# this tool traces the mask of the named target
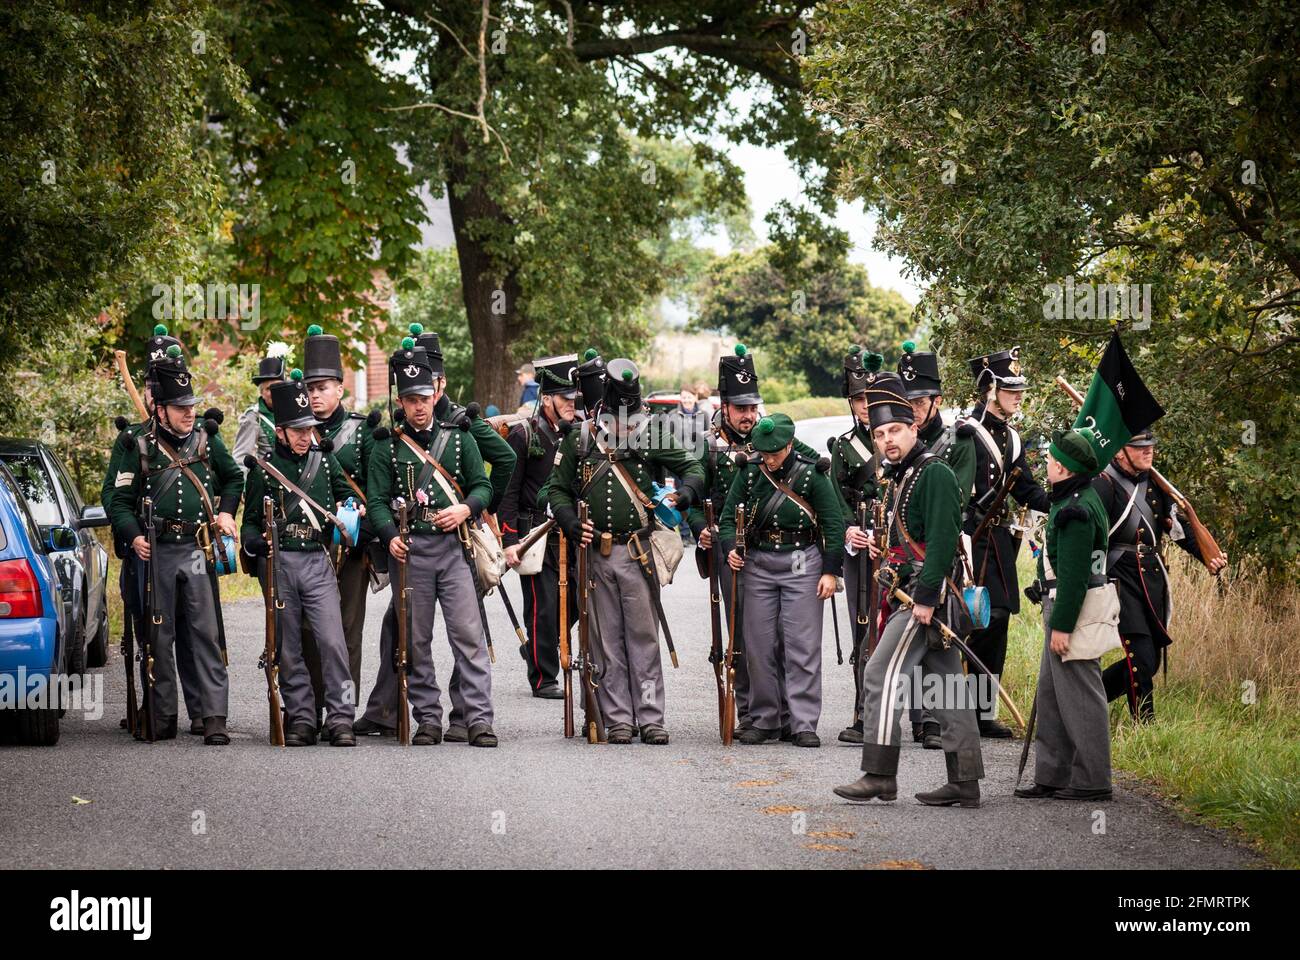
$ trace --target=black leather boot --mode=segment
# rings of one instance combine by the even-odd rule
[[[203,718],[204,734],[204,744],[209,745],[227,745],[231,742],[226,727],[226,716],[212,716]]]
[[[931,721],[923,724],[923,735],[922,740],[923,748],[929,750],[937,750],[942,749],[942,743],[939,723]]]
[[[859,719],[850,726],[842,730],[837,737],[840,742],[854,744],[862,744],[864,739],[863,730],[863,722]]]
[[[896,777],[871,774],[866,774],[851,784],[834,787],[832,792],[841,797],[852,801],[863,802],[876,798],[885,801],[894,801],[897,796],[897,788]]]
[[[957,805],[967,808],[978,808],[980,804],[979,782],[975,780],[950,782],[933,791],[915,794],[916,799],[924,804],[934,806],[946,806]]]

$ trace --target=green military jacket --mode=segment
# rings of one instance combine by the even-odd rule
[[[1038,577],[1045,580],[1044,555],[1050,562],[1056,582],[1056,593],[1049,622],[1050,629],[1073,632],[1091,578],[1105,576],[1109,521],[1108,514],[1089,477],[1072,477],[1051,491],[1052,502],[1045,528],[1045,547],[1038,560]]]
[[[340,404],[331,416],[319,422],[317,429],[321,436],[330,439],[333,443],[332,457],[344,473],[365,493],[367,472],[374,443],[373,435],[374,427],[366,415],[346,411]]]
[[[774,475],[811,506],[815,514],[815,521],[793,500],[779,492],[763,474],[761,460],[756,458],[736,474],[721,515],[719,533],[724,552],[730,552],[737,540],[736,510],[739,504],[745,504],[747,545],[764,552],[791,552],[806,548],[801,533],[820,543],[822,554],[822,574],[839,575],[843,562],[845,522],[840,501],[828,476],[817,468],[818,459],[795,448]],[[779,505],[764,519],[765,506],[775,495],[780,497]]]
[[[122,456],[135,450],[135,438],[150,426],[151,420],[146,420],[126,427],[116,437],[110,450],[106,472],[101,488],[100,502],[107,514],[110,509]],[[124,542],[115,534],[114,539],[115,555],[120,558],[125,557],[129,548],[129,542]]]
[[[952,574],[960,532],[963,502],[956,478],[951,468],[942,457],[928,456],[922,460],[923,451],[919,442],[900,464],[885,466],[886,485],[882,493],[886,502],[886,520],[892,561],[899,570],[900,584],[907,585],[914,601],[927,606],[938,606],[945,578]],[[913,543],[924,551],[924,559],[917,563],[920,558],[905,547],[904,528]]]
[[[335,527],[329,519],[285,488],[259,466],[250,470],[246,478],[245,505],[240,539],[246,544],[263,537],[266,532],[264,497],[270,496],[274,502],[276,522],[281,525],[280,547],[287,551],[305,551],[331,547]],[[355,495],[343,475],[342,468],[333,453],[310,451],[300,456],[278,441],[269,459],[269,464],[302,489],[319,505],[335,514],[338,504]],[[285,534],[284,524],[310,528],[321,535],[324,542],[310,538]],[[320,462],[307,487],[299,481],[313,453],[320,457]],[[293,502],[292,513],[286,516],[286,500]]]
[[[851,430],[836,438],[832,447],[830,476],[842,510],[850,525],[855,524],[859,504],[862,499],[872,500],[876,486],[877,465],[873,443],[869,428],[855,419]]]
[[[189,464],[190,469],[204,486],[215,512],[236,514],[243,489],[243,476],[218,434],[207,435],[201,421],[196,420],[194,431],[184,439],[174,437],[155,424],[135,431],[129,447],[120,451],[109,512],[114,534],[128,544],[144,532],[142,499],[152,497],[156,521],[175,521],[193,524],[209,521],[201,496],[194,484],[178,471],[164,470],[170,461],[156,444],[160,436],[181,459],[196,455],[200,445],[207,445],[203,460]],[[159,542],[184,542],[193,540],[193,535],[163,530],[156,535]]]
[[[510,482],[517,458],[514,450],[487,420],[477,416],[471,423],[470,432],[477,444],[483,462],[490,466],[491,497],[484,505],[490,513],[495,513]],[[434,408],[435,419],[444,424],[454,421],[466,409],[456,404],[452,403],[444,393]]]
[[[939,453],[952,469],[962,495],[963,509],[972,496],[976,466],[975,441],[973,437],[959,435],[954,428],[945,427],[941,416],[936,413],[926,427],[918,433],[919,438],[931,452]],[[944,440],[942,451],[938,448]]]
[[[387,545],[399,533],[391,502],[399,497],[406,500],[411,510],[410,531],[414,534],[441,534],[424,513],[425,506],[435,512],[453,504],[434,475],[437,471],[425,471],[425,461],[400,438],[400,431],[374,443],[367,473],[367,516],[378,537]],[[466,431],[441,425],[435,417],[427,431],[415,431],[404,425],[407,435],[422,449],[431,453],[441,447],[437,459],[453,477],[460,490],[460,500],[470,506],[472,516],[477,517],[491,499],[492,489],[484,470],[482,457],[473,436]],[[430,474],[423,486],[418,486],[421,473]]]
[[[759,455],[754,451],[749,435],[741,435],[722,423],[723,413],[717,412],[715,424],[706,435],[707,446],[699,460],[705,474],[705,488],[708,498],[714,502],[715,520],[720,519],[734,479],[741,469],[737,462],[737,454],[742,453],[749,459],[756,459]],[[702,501],[689,508],[687,519],[693,533],[697,538],[706,525],[706,513]],[[816,460],[819,456],[811,447],[796,438],[793,445],[796,451]]]
[[[637,504],[628,494],[600,445],[607,439],[593,421],[586,421],[567,433],[557,448],[557,464],[538,502],[545,496],[557,521],[571,539],[577,537],[578,525],[576,505],[580,498],[589,505],[589,517],[596,531],[621,536],[646,528],[638,517]],[[679,492],[688,500],[683,505],[687,510],[704,495],[704,469],[692,455],[679,445],[667,427],[656,418],[648,418],[627,437],[620,439],[610,452],[631,476],[632,481],[645,497],[651,498],[656,471],[663,470],[682,478]],[[653,508],[643,507],[648,515]]]

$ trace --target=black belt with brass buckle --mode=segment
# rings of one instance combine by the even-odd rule
[[[196,537],[201,529],[207,525],[189,521],[175,521],[155,518],[154,523],[155,528],[159,533],[183,536]]]
[[[1155,548],[1145,544],[1138,543],[1136,544],[1117,544],[1110,547],[1111,550],[1124,553],[1132,553],[1136,554],[1140,557],[1156,553]]]
[[[759,532],[758,537],[760,542],[775,545],[790,545],[800,547],[807,547],[816,542],[816,537],[809,532],[784,530],[778,528],[770,528]]]
[[[305,524],[286,524],[283,529],[282,536],[293,539],[311,541],[322,544],[326,543],[325,533]]]
[[[444,531],[437,527],[433,517],[445,508],[421,507],[415,511],[413,522],[424,522],[434,527],[434,532],[440,534],[445,533],[455,533],[456,527],[449,531]]]

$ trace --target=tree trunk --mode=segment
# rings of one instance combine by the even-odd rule
[[[520,363],[511,346],[527,328],[527,322],[518,309],[520,289],[514,269],[499,267],[476,237],[472,225],[474,221],[493,220],[508,224],[509,218],[469,172],[465,160],[464,141],[457,135],[450,144],[454,159],[448,166],[447,191],[462,281],[462,291],[473,348],[474,398],[485,408],[489,403],[496,404],[503,414],[513,412],[519,404],[520,391],[514,372]]]

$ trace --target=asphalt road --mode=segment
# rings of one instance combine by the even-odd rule
[[[1096,806],[1012,798],[1019,741],[985,741],[984,805],[977,810],[923,808],[911,796],[945,780],[943,755],[908,743],[904,750],[897,803],[853,806],[832,795],[830,787],[857,778],[859,751],[834,741],[851,712],[852,682],[847,666],[837,667],[829,615],[825,622],[823,748],[814,751],[780,744],[723,749],[716,734],[716,695],[709,663],[707,592],[688,556],[665,597],[683,667],[667,671],[668,746],[595,746],[562,737],[561,703],[532,699],[500,598],[487,598],[498,657],[493,679],[500,747],[492,751],[459,744],[403,749],[390,740],[363,737],[356,749],[269,747],[265,685],[256,664],[262,641],[262,609],[256,600],[226,606],[231,662],[231,746],[211,749],[193,737],[151,745],[134,742],[117,724],[125,709],[125,684],[117,646],[106,672],[104,716],[92,722],[69,712],[55,749],[0,747],[0,844],[9,866],[46,868],[319,867],[1018,868],[1228,868],[1258,865],[1255,855],[1209,831],[1187,825],[1139,793],[1120,787],[1113,803]],[[363,674],[373,678],[385,595],[370,597]],[[440,626],[433,641],[440,679],[449,676],[451,654]],[[517,610],[522,608],[516,576],[507,579]]]

